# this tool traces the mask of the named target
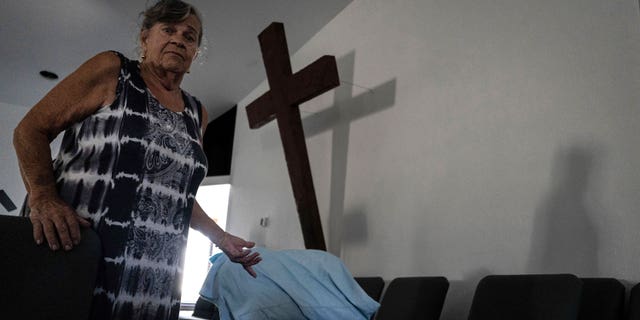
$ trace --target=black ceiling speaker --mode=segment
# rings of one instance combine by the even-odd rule
[[[54,80],[58,79],[58,75],[53,72],[47,70],[43,70],[38,73],[43,77],[47,79]]]

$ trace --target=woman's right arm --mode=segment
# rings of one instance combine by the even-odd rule
[[[90,59],[58,84],[26,114],[14,131],[13,141],[17,156],[22,177],[29,196],[30,218],[33,225],[34,240],[39,244],[46,240],[53,251],[62,248],[69,250],[80,241],[80,225],[89,226],[89,222],[81,217],[58,196],[53,173],[50,142],[61,132],[90,115],[101,107],[114,101],[120,66],[120,59],[114,52],[103,52]]]

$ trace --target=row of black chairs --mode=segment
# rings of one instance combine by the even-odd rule
[[[640,319],[640,284],[632,289],[627,316],[625,318],[625,286],[618,280],[611,278],[580,278],[570,274],[541,274],[539,275],[490,275],[483,278],[477,285],[467,320],[633,320]],[[392,279],[384,291],[385,283],[381,277],[356,277],[355,279],[369,296],[380,303],[380,308],[374,316],[374,320],[438,320],[441,315],[449,286],[448,280],[444,277],[404,277]],[[193,315],[206,319],[216,319],[215,306],[203,300],[199,300]]]
[[[625,287],[618,279],[608,278],[582,278],[569,274],[529,274],[525,275],[490,275],[481,279],[476,288],[467,320],[624,320],[633,320],[640,319],[640,283],[632,288],[627,309],[625,312]],[[448,280],[442,277],[415,277],[397,278],[391,281],[382,296],[384,281],[378,277],[355,278],[369,295],[381,303],[380,309],[375,316],[376,320],[396,319],[394,320],[413,319],[439,320],[448,289]]]
[[[3,288],[0,292],[0,319],[86,319],[98,262],[101,255],[98,236],[90,230],[83,230],[83,242],[68,254],[55,254],[44,246],[33,246],[30,223],[27,218],[0,216],[0,282]],[[539,320],[640,320],[640,284],[633,287],[627,304],[625,304],[625,287],[618,280],[609,278],[581,278],[568,274],[550,275],[492,275],[484,277],[477,285],[467,320],[504,319]],[[439,319],[441,314],[449,287],[449,281],[443,277],[405,277],[393,279],[384,290],[386,284],[381,277],[355,277],[357,281],[372,298],[380,302],[380,307],[375,316],[375,320]]]

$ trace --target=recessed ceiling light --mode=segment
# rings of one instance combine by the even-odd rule
[[[50,80],[54,80],[58,79],[58,75],[50,71],[44,70],[43,70],[39,72],[40,75],[45,78]]]

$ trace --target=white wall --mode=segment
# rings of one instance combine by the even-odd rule
[[[302,106],[307,140],[321,216],[331,251],[341,256],[354,275],[379,275],[386,279],[414,275],[444,275],[452,282],[442,319],[463,319],[478,279],[486,274],[571,272],[581,276],[611,276],[632,284],[640,281],[640,150],[640,20],[637,1],[566,0],[548,1],[504,0],[411,1],[355,0],[294,56],[294,71],[327,53],[339,58],[342,87]],[[249,131],[244,107],[268,88],[264,83],[240,103],[233,159],[229,230],[275,248],[303,248],[303,243],[276,123]],[[268,228],[258,227],[259,217],[271,217]]]

